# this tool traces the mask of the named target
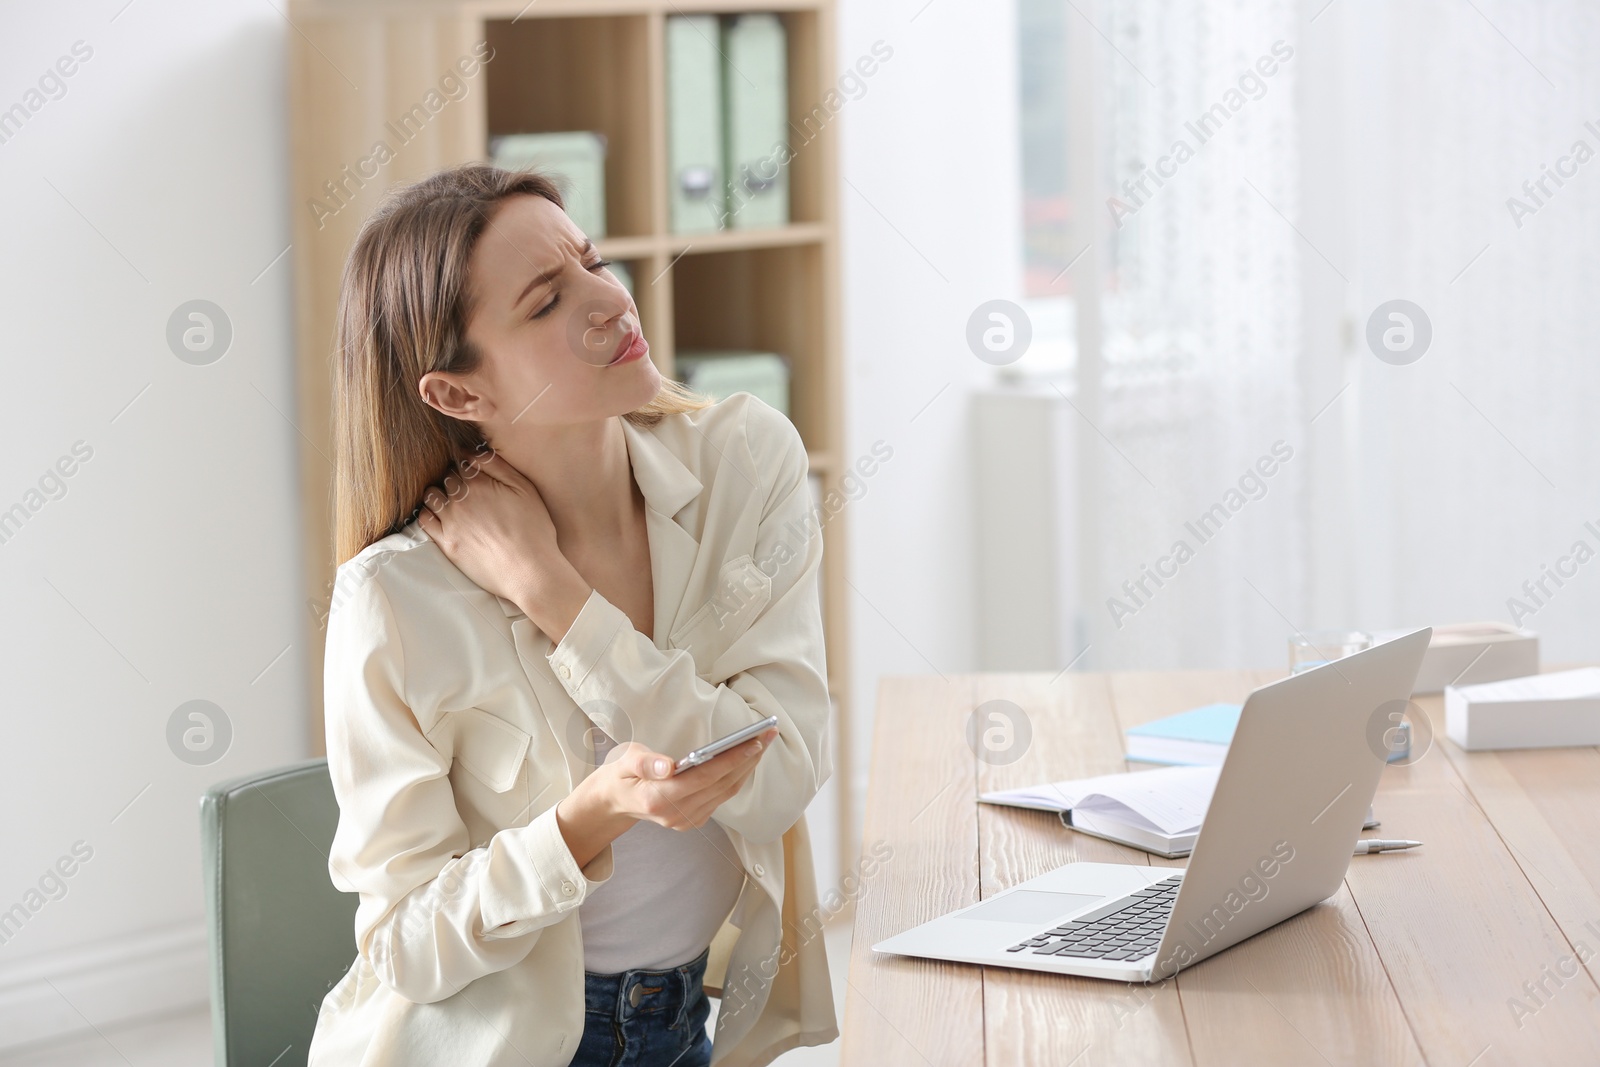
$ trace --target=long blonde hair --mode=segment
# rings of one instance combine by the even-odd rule
[[[337,311],[333,386],[335,551],[340,564],[385,535],[400,529],[416,516],[424,490],[444,477],[452,464],[487,446],[478,426],[440,413],[420,399],[416,383],[429,372],[468,373],[478,365],[482,355],[467,342],[467,268],[472,249],[500,202],[515,195],[537,195],[564,206],[556,183],[535,171],[510,172],[484,163],[468,163],[392,191],[360,229],[344,268]],[[666,378],[659,393],[646,405],[623,416],[636,425],[649,426],[667,415],[701,409],[711,401]]]

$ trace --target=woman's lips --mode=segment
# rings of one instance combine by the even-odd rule
[[[625,339],[625,343],[617,355],[607,366],[613,366],[633,362],[646,356],[649,350],[648,344],[640,332],[632,332]]]

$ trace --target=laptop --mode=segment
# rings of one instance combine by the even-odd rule
[[[874,945],[877,952],[1134,982],[1158,981],[1305,910],[1338,891],[1387,760],[1386,735],[1401,719],[1431,636],[1431,628],[1423,628],[1367,650],[1254,690],[1245,703],[1187,868],[1074,862]]]

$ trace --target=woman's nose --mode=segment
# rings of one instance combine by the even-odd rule
[[[591,325],[604,324],[594,319],[600,315],[607,322],[625,314],[631,306],[631,299],[627,291],[618,281],[604,273],[598,274],[589,273],[582,291],[582,310]]]
[[[572,327],[569,331],[570,348],[577,358],[593,365],[604,365],[610,361],[621,338],[621,331],[614,328],[628,309],[626,301],[595,298],[587,301],[578,309],[572,320]]]

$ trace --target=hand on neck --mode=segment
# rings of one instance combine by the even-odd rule
[[[513,426],[492,436],[491,444],[501,456],[534,484],[549,512],[560,542],[567,544],[599,538],[619,537],[633,520],[636,491],[621,417],[613,416],[598,420],[571,424]]]

